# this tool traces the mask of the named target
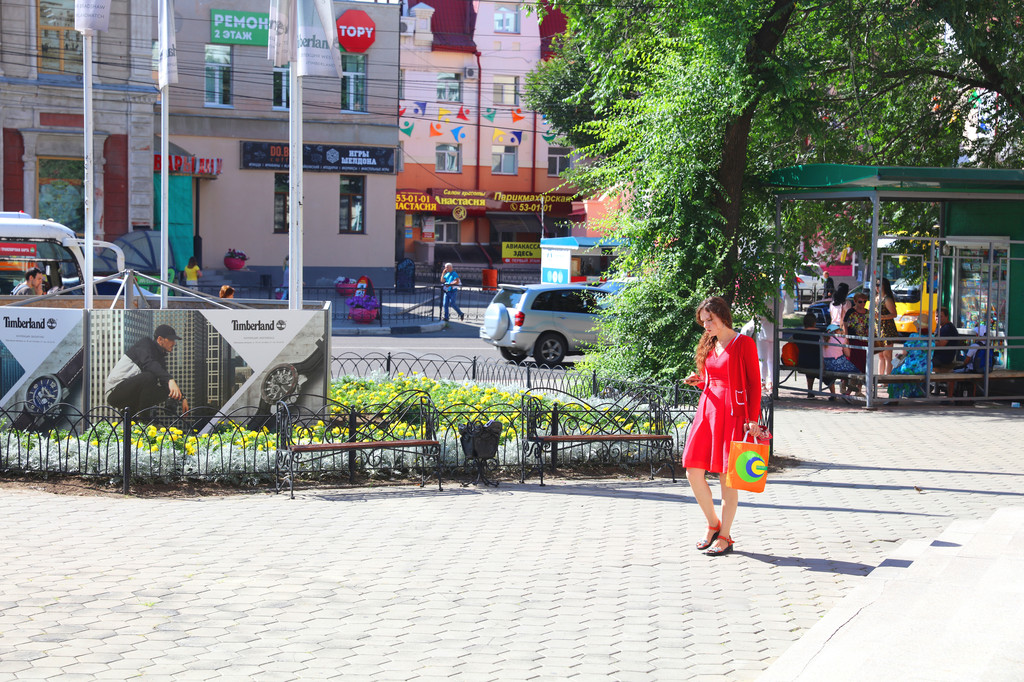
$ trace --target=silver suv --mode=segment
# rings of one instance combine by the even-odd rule
[[[587,346],[597,343],[598,311],[607,305],[611,290],[585,285],[567,285],[545,284],[521,286],[503,284],[485,311],[483,324],[479,333],[480,338],[496,347],[505,359],[516,362],[523,361],[531,352],[539,364],[555,365],[561,363],[566,355],[581,354]]]

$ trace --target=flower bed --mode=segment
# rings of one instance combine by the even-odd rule
[[[468,422],[498,420],[502,427],[498,464],[518,467],[521,451],[521,406],[525,395],[536,397],[549,407],[558,404],[580,409],[575,403],[555,400],[536,390],[502,388],[483,384],[442,381],[399,373],[393,379],[343,378],[331,382],[327,404],[322,417],[295,429],[291,435],[293,442],[312,443],[334,440],[344,435],[346,426],[341,418],[350,408],[361,409],[386,403],[404,391],[417,389],[427,392],[442,417],[437,436],[442,442],[442,459],[447,468],[464,462],[456,428]],[[132,425],[131,440],[133,479],[155,481],[200,477],[241,485],[273,481],[278,435],[268,428],[253,430],[243,426],[252,415],[251,408],[244,418],[224,419],[209,433],[187,432],[175,426]],[[123,451],[122,426],[115,421],[99,421],[94,427],[73,433],[55,431],[45,434],[14,431],[0,418],[0,472],[53,472],[62,474],[119,477]],[[368,474],[382,475],[405,468],[401,454],[385,453],[369,465],[361,464]],[[613,417],[622,424],[623,431],[642,433],[651,426],[635,415],[616,413]],[[412,438],[424,438],[423,425],[412,421],[390,427],[393,432]],[[609,406],[592,407],[596,425]],[[340,471],[346,463],[326,463],[322,471]],[[675,423],[677,434],[686,430],[686,420]]]

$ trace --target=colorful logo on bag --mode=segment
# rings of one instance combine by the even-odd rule
[[[760,480],[767,474],[767,464],[758,452],[752,450],[748,450],[741,453],[736,457],[735,464],[735,472],[742,480],[752,483]]]

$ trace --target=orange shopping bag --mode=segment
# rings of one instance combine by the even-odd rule
[[[751,442],[745,439],[731,442],[728,465],[725,471],[725,484],[731,488],[753,492],[763,492],[765,487],[769,454],[769,447],[767,443],[759,443],[756,438]]]

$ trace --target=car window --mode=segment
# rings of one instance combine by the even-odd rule
[[[492,303],[499,303],[504,305],[509,308],[515,308],[523,296],[523,292],[519,290],[500,289],[492,299]]]
[[[592,308],[592,299],[590,292],[576,291],[566,291],[562,293],[562,311],[568,313],[585,313],[590,312],[588,305]]]
[[[549,291],[545,291],[538,294],[530,307],[532,310],[543,311],[557,311],[558,302],[554,295],[557,292]]]
[[[72,253],[62,245],[52,240],[27,240],[10,238],[0,241],[0,294],[10,294],[17,285],[24,281],[24,274],[30,267],[39,267],[47,273],[49,286],[70,286],[67,280],[73,280],[77,285],[78,271],[77,263]]]

